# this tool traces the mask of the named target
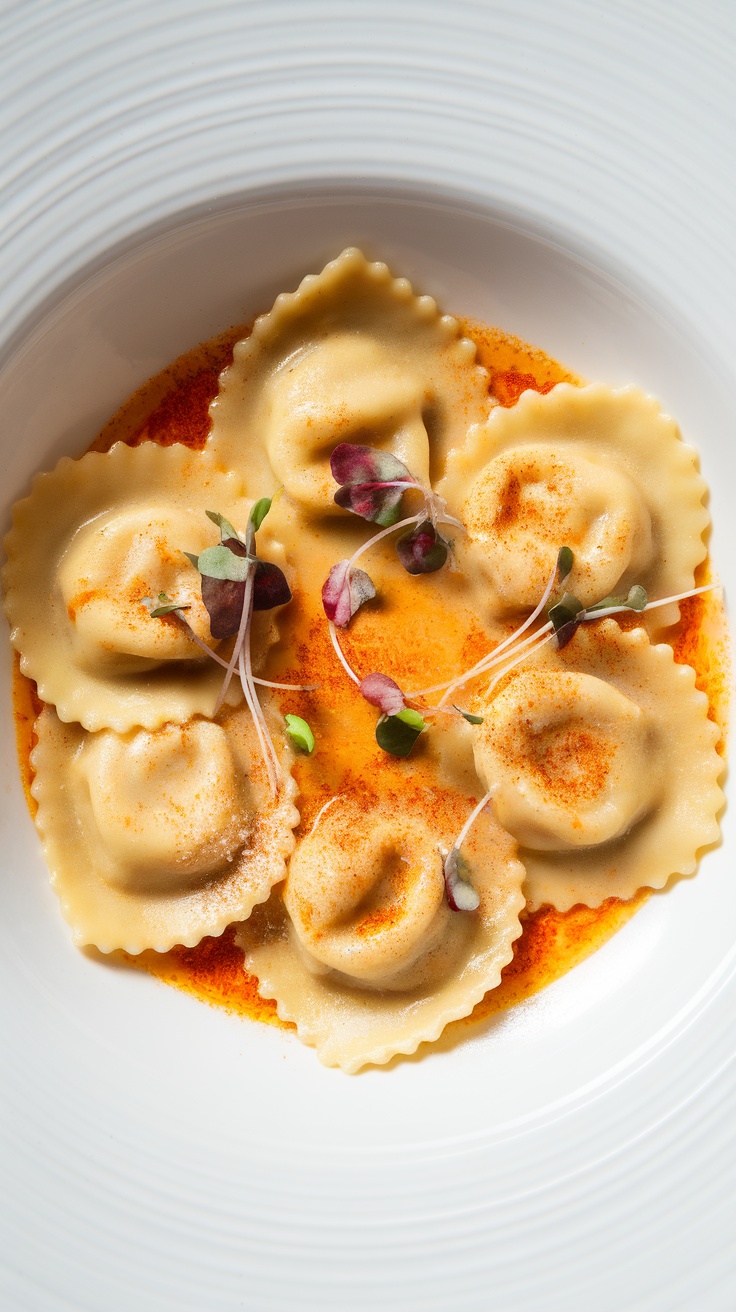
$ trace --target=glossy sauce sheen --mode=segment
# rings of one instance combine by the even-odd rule
[[[429,807],[437,821],[440,810],[450,830],[456,821],[451,790],[434,788],[432,798],[422,780],[421,741],[413,759],[414,777],[409,783],[404,763],[379,752],[374,741],[375,714],[337,666],[319,601],[319,588],[300,589],[298,575],[281,642],[271,654],[267,676],[290,682],[321,684],[316,694],[281,694],[280,711],[305,716],[315,733],[318,745],[312,757],[298,757],[295,768],[302,818],[297,837],[308,832],[320,807],[333,795],[355,790],[367,794],[365,779],[374,779],[378,788],[416,789],[414,804]],[[374,558],[391,576],[391,587],[381,591],[385,601],[370,614],[363,612],[342,639],[348,659],[364,674],[378,668],[400,679],[411,668],[418,688],[469,667],[488,648],[485,634],[459,602],[451,619],[444,614],[441,640],[438,644],[436,576],[413,580],[394,567],[390,544]],[[177,441],[195,449],[203,446],[209,430],[208,406],[217,392],[219,372],[230,362],[234,343],[249,331],[240,325],[186,354],[141,388],[106,425],[91,448],[103,452],[122,439],[132,446],[148,440],[167,445]],[[628,904],[612,898],[594,910],[580,905],[563,914],[548,907],[522,918],[524,929],[499,987],[489,992],[468,1019],[451,1024],[440,1042],[447,1044],[457,1030],[527,998],[591,954],[625,923],[648,896],[644,890]],[[112,954],[209,1003],[260,1021],[281,1025],[273,1003],[258,997],[257,980],[243,971],[243,956],[229,929],[218,939],[206,938],[194,949],[176,948],[167,953]],[[685,602],[674,646],[676,660],[695,667],[698,686],[709,696],[710,716],[725,732],[728,679],[726,634],[721,603],[706,595]],[[559,381],[582,381],[540,351],[495,329],[465,320],[462,328],[476,343],[479,361],[489,370],[491,392],[503,406],[512,406],[527,387],[546,393]],[[22,676],[15,658],[14,698],[18,752],[27,800],[32,814],[30,753],[34,744],[33,723],[41,708],[34,684]],[[315,531],[310,563],[322,581],[336,557],[328,527]],[[708,581],[707,561],[699,570],[696,582]],[[637,623],[633,615],[624,628]]]

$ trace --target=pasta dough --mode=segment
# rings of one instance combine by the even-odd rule
[[[512,957],[512,943],[520,933],[522,867],[515,857],[515,845],[487,813],[477,821],[463,849],[481,905],[471,916],[450,911],[445,900],[442,858],[439,847],[443,827],[436,811],[407,815],[401,796],[384,796],[371,803],[337,799],[298,846],[291,864],[282,904],[274,897],[261,915],[242,927],[238,938],[246,953],[246,967],[258,976],[261,995],[276,999],[280,1017],[294,1021],[301,1039],[315,1046],[322,1061],[353,1073],[368,1063],[383,1064],[397,1053],[413,1053],[421,1042],[435,1040],[451,1020],[467,1015],[487,990],[499,982],[502,968]]]
[[[383,263],[369,263],[359,251],[350,249],[326,266],[321,274],[307,276],[295,293],[279,295],[271,312],[256,321],[251,336],[235,346],[233,365],[223,373],[218,396],[211,408],[212,424],[209,446],[221,461],[242,473],[250,496],[273,490],[280,482],[301,508],[313,513],[338,513],[332,499],[336,486],[329,470],[329,451],[341,441],[367,443],[392,451],[425,485],[442,470],[447,451],[463,439],[470,424],[483,418],[489,411],[487,372],[475,363],[475,345],[461,337],[457,321],[440,313],[431,297],[416,297],[406,279],[393,279]]]
[[[563,648],[535,644],[532,627],[515,647],[513,612],[536,609],[564,544],[575,554],[567,586],[585,606],[641,583],[652,599],[692,589],[708,520],[696,457],[655,402],[634,389],[557,385],[546,397],[527,391],[512,409],[492,408],[488,377],[456,321],[352,248],[275,302],[223,372],[204,453],[147,445],[62,461],[15,509],[4,582],[13,643],[45,703],[32,756],[37,822],[55,888],[76,943],[137,953],[194,945],[232,924],[261,992],[326,1063],[349,1072],[418,1050],[497,987],[520,933],[523,907],[597,905],[694,870],[699,850],[717,837],[721,768],[713,725],[691,669],[674,663],[672,650],[606,619],[580,626]],[[246,645],[239,666],[250,710],[234,677],[226,706],[213,716],[222,678],[198,574],[186,557],[219,542],[209,509],[244,530],[254,500],[284,487],[259,533],[259,557],[296,565],[293,627],[272,655],[273,675],[298,682],[283,705],[309,715],[317,746],[296,767],[269,692],[261,720]],[[336,507],[330,455],[344,441],[392,451],[429,492],[422,512],[417,488],[408,489],[406,511],[450,527],[446,569],[420,580],[402,569],[389,537],[367,558],[367,525]],[[410,760],[382,754],[373,699],[351,664],[410,702],[436,701]],[[378,599],[343,637],[327,628],[319,588],[342,556],[369,566]],[[225,575],[229,613],[215,633],[237,628],[243,585],[227,552],[214,552],[211,568]],[[270,613],[246,613],[257,671],[280,635]],[[163,593],[187,610],[153,619],[149,600]],[[642,618],[652,631],[679,618],[673,603]],[[302,791],[306,831],[297,838],[293,766]],[[478,694],[483,669],[494,684]]]
[[[531,608],[537,604],[552,573],[560,546],[570,546],[576,559],[568,586],[586,606],[614,592],[625,595],[633,584],[642,584],[652,600],[679,594],[693,588],[695,567],[705,558],[704,533],[710,520],[703,501],[707,486],[697,470],[697,454],[682,442],[676,425],[652,399],[632,387],[614,391],[598,383],[580,388],[561,382],[546,395],[525,391],[512,409],[497,408],[448,459],[447,474],[438,488],[468,527],[469,545],[459,544],[459,562],[475,561],[488,577],[500,609]],[[653,632],[676,622],[680,611],[675,603],[650,612],[646,622]]]
[[[55,888],[77,944],[92,944],[105,953],[120,947],[135,955],[147,948],[163,951],[178,943],[192,947],[205,935],[219,935],[230,922],[245,918],[285,874],[285,861],[293,847],[292,831],[300,816],[294,804],[296,787],[289,773],[292,756],[281,738],[280,758],[286,779],[277,799],[272,798],[252,719],[245,709],[230,711],[223,726],[200,718],[150,731],[138,729],[121,736],[109,730],[89,735],[77,724],[63,724],[48,707],[37,722],[38,744],[34,751],[34,796],[38,803],[37,824]]]
[[[175,616],[153,619],[142,601],[163,592],[187,606],[187,620],[201,641],[215,648],[202,602],[199,576],[184,554],[185,549],[196,553],[220,540],[217,528],[205,517],[205,509],[216,509],[244,528],[252,504],[242,497],[240,476],[220,471],[209,457],[179,448],[162,449],[151,444],[135,449],[119,444],[106,454],[91,453],[77,461],[63,459],[52,473],[39,475],[29,497],[15,506],[13,527],[7,539],[6,608],[23,672],[36,680],[42,700],[55,705],[61,720],[78,722],[91,731],[110,727],[121,733],[139,725],[152,730],[168,721],[181,723],[195,714],[211,714],[222,682],[222,670],[200,650]],[[253,645],[257,668],[277,632],[270,616],[255,616]],[[240,687],[234,681],[228,694],[230,702],[238,700]],[[283,561],[283,551],[271,543],[271,557]]]
[[[580,626],[571,641],[558,653],[548,645],[531,657],[534,667],[513,672],[495,698],[488,699],[483,725],[476,731],[475,761],[487,787],[499,786],[494,802],[499,820],[518,838],[527,875],[525,889],[531,910],[549,902],[561,912],[578,903],[596,907],[608,897],[631,898],[640,887],[662,888],[672,875],[693,873],[699,851],[719,836],[717,816],[724,800],[718,782],[724,765],[715,748],[720,733],[708,716],[707,697],[696,690],[694,670],[675,663],[669,645],[651,645],[643,628],[623,633],[612,619]]]
[[[579,672],[523,671],[493,701],[478,737],[475,754],[478,767],[489,786],[500,780],[493,804],[501,824],[525,847],[540,850],[566,850],[608,842],[624,834],[653,803],[659,782],[653,726],[646,711],[601,678]]]

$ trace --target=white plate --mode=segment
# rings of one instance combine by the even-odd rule
[[[0,377],[2,492],[9,506],[36,468],[83,449],[108,415],[139,383],[193,343],[255,312],[347,243],[361,243],[450,309],[502,324],[591,378],[638,383],[659,395],[699,448],[713,492],[713,555],[727,585],[734,570],[733,269],[722,115],[732,106],[724,52],[736,35],[717,4],[691,34],[688,14],[556,5],[553,21],[542,8],[411,4],[289,5],[126,4],[40,5],[5,16],[4,60],[14,96],[13,125],[0,140],[8,278],[0,293],[5,349]],[[652,900],[600,953],[539,996],[455,1044],[352,1078],[325,1069],[290,1036],[212,1011],[136,972],[106,966],[71,949],[17,782],[7,693],[0,736],[3,772],[0,988],[4,1060],[2,1308],[52,1310],[400,1309],[599,1310],[699,1308],[732,1312],[736,1288],[727,1201],[734,1180],[732,1036],[736,910],[731,830],[697,877]]]

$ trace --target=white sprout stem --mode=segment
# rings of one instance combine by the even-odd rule
[[[479,661],[469,670],[449,683],[444,683],[404,694],[409,699],[414,699],[445,690],[445,694],[435,709],[444,709],[446,703],[454,692],[471,679],[489,671],[503,654],[512,655],[549,630],[551,622],[517,645],[518,638],[534,621],[542,611],[551,593],[554,582],[554,576],[538,605],[522,626]],[[720,588],[720,584],[712,583],[679,594],[649,602],[642,610],[647,611]],[[582,611],[579,623],[583,623],[622,613],[640,613],[625,605],[599,610]]]
[[[238,659],[240,676],[246,701],[251,714],[269,779],[269,783],[273,797],[277,795],[280,780],[277,761],[274,769],[274,762],[275,754],[272,742],[255,689],[250,680],[247,665],[247,649],[244,643],[240,650]]]
[[[419,524],[427,517],[424,509],[422,512],[406,518],[382,530],[360,546],[349,559],[346,573],[349,574],[355,563],[363,554],[381,540],[393,533],[414,524]],[[451,525],[464,530],[462,523],[451,516],[444,515],[438,516],[438,523]]]
[[[555,637],[554,631],[551,631],[521,654],[497,672],[486,690],[486,696],[494,689],[503,677],[534,653],[535,653],[549,642]],[[539,638],[538,633],[534,638]]]
[[[348,577],[357,559],[378,542],[392,533],[413,524],[419,524],[423,519],[425,514],[421,513],[399,521],[384,529],[364,543],[354,552],[348,563],[346,574]]]
[[[413,524],[420,524],[426,516],[423,512],[400,521],[384,529],[364,543],[355,551],[349,560],[346,571],[346,580],[350,578],[350,573],[356,562],[367,550],[392,533]],[[341,648],[333,620],[328,620],[330,635],[333,647],[344,669],[353,682],[360,686],[361,679],[350,666]],[[438,523],[454,525],[463,530],[463,525],[452,517],[442,515],[439,519]]]
[[[505,661],[537,643],[538,639],[547,634],[551,637],[553,628],[552,622],[548,621],[541,629],[531,634],[524,639],[500,652],[495,650],[467,675],[462,677],[448,692],[440,701],[439,706],[444,709],[448,697],[456,688],[460,688],[472,678],[477,678],[489,672]]]
[[[466,821],[452,847],[452,851],[459,852],[464,841],[471,828],[483,810],[491,800],[498,788],[499,784],[494,784],[475,807]]]
[[[291,691],[312,692],[319,688],[320,684],[312,685],[299,685],[277,682],[268,680],[252,675],[252,682],[257,685],[273,689]]]
[[[328,620],[330,635],[333,647],[341,664],[352,681],[359,685],[361,681],[357,674],[353,671],[346,658],[341,648],[337,634],[336,627],[332,620]]]
[[[452,692],[461,687],[472,679],[478,677],[492,669],[500,663],[537,640],[552,629],[552,622],[548,621],[542,628],[509,648],[507,640],[489,653],[470,670],[455,680],[451,685],[443,684],[406,694],[407,698],[414,699],[444,689],[448,689],[448,695],[442,698],[438,706],[428,709],[448,711],[446,703]]]
[[[440,705],[444,704],[451,696],[455,689],[461,686],[477,673],[483,672],[486,667],[486,662],[490,657],[495,658],[515,644],[521,636],[535,621],[543,611],[554,587],[557,571],[556,563],[540,601],[530,615],[517,630],[504,640],[491,652],[483,658],[466,674],[460,676],[447,685],[445,694],[440,701]]]
[[[228,669],[229,663],[210,648],[195,632],[181,611],[178,610],[174,612],[184,623],[188,631],[189,636],[200,649],[223,668]],[[314,691],[320,685],[296,685],[271,681],[252,675],[252,680],[255,684],[273,689],[309,692]]]
[[[675,603],[711,591],[720,589],[721,585],[717,582],[706,585],[675,595],[649,602],[641,610],[648,611],[671,603]],[[621,606],[607,608],[603,610],[586,611],[583,622],[626,612],[632,612],[633,607]]]
[[[241,649],[241,656],[244,651],[244,661],[247,680],[251,687],[253,699],[273,765],[275,777],[275,787],[273,791],[277,792],[282,780],[282,773],[280,765],[265,717],[259,701],[253,681],[252,662],[252,655],[250,643],[250,636],[249,634]]]
[[[323,816],[326,812],[329,809],[339,800],[342,795],[337,794],[327,800],[320,809],[315,817],[310,830],[310,836],[313,834]]]
[[[243,604],[240,621],[232,654],[227,666],[224,681],[214,711],[215,716],[223,704],[233,675],[238,664],[240,652],[248,630],[252,611],[255,567],[252,563],[248,569],[244,592]]]
[[[449,525],[457,528],[463,532],[467,532],[465,525],[460,520],[449,514],[443,513],[438,518],[437,523],[444,525]]]

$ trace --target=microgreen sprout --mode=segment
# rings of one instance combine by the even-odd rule
[[[484,717],[479,715],[462,710],[459,706],[455,705],[453,707],[466,721],[472,725],[481,725],[484,721]]]
[[[519,628],[462,674],[448,682],[405,693],[407,699],[423,698],[437,692],[444,692],[437,709],[449,709],[446,705],[453,693],[471,680],[493,671],[495,675],[486,690],[486,695],[515,667],[549,642],[554,641],[556,648],[561,649],[571,640],[580,624],[626,612],[643,613],[711,591],[720,586],[713,583],[649,602],[646,590],[639,584],[632,586],[626,596],[608,596],[585,608],[574,594],[565,590],[547,611],[547,623],[523,637],[544,611],[556,584],[563,590],[574,562],[572,550],[563,546],[558,554],[557,562],[539,603]]]
[[[291,592],[283,572],[273,563],[259,559],[256,553],[256,534],[271,507],[271,499],[263,498],[252,507],[244,537],[223,515],[207,510],[207,517],[219,527],[221,540],[218,545],[206,548],[199,555],[183,552],[200,575],[202,600],[208,613],[212,638],[219,639],[236,638],[228,662],[214,651],[194,632],[185,615],[188,605],[170,600],[164,593],[159,594],[157,606],[148,597],[142,600],[153,619],[173,614],[184,626],[189,636],[198,647],[225,670],[224,680],[213,712],[215,716],[223,703],[234,673],[238,671],[247,705],[252,715],[272,791],[276,796],[282,781],[282,771],[256,690],[256,684],[272,688],[311,691],[313,686],[286,685],[258,678],[253,674],[250,637],[253,610],[264,610],[285,604],[291,600]]]
[[[305,754],[310,755],[314,751],[315,743],[314,735],[309,725],[303,718],[293,714],[287,714],[285,718],[286,732],[292,743]]]
[[[395,714],[383,714],[377,723],[375,734],[377,743],[382,750],[395,757],[403,758],[410,754],[417,740],[426,727],[425,720],[419,711],[409,708],[404,708]]]
[[[416,575],[436,572],[446,563],[448,552],[448,544],[438,533],[436,528],[429,519],[420,522],[410,531],[402,535],[396,542],[396,551],[402,565],[409,574]]]
[[[382,530],[356,550],[351,558],[333,566],[322,590],[322,599],[327,618],[339,628],[345,628],[362,604],[375,596],[375,588],[368,574],[355,568],[355,563],[361,555],[394,530],[409,529],[396,543],[397,554],[407,573],[416,574],[437,572],[447,561],[449,543],[438,533],[438,525],[449,525],[462,529],[464,525],[447,513],[444,500],[420,484],[404,464],[390,453],[359,444],[341,443],[333,449],[330,462],[332,474],[339,486],[334,498],[339,506],[370,522],[379,524]],[[407,490],[419,493],[424,501],[421,510],[413,515],[400,519],[402,497]]]
[[[378,707],[385,716],[392,716],[399,714],[405,707],[405,698],[397,683],[388,676],[378,673],[373,673],[363,678],[359,686],[362,696],[371,704]]]
[[[185,603],[173,602],[164,592],[160,592],[156,604],[152,598],[144,598],[142,604],[146,606],[152,618],[160,618],[170,614],[189,609],[189,605]]]
[[[446,899],[450,909],[454,911],[472,911],[477,909],[480,903],[479,895],[467,878],[469,871],[468,865],[461,853],[462,846],[471,828],[495,793],[497,785],[489,790],[475,807],[466,821],[449,852],[445,855],[443,863]]]
[[[350,569],[350,561],[341,561],[334,565],[322,589],[323,606],[328,619],[341,628],[346,628],[355,613],[365,602],[374,598],[376,594],[375,586],[367,573],[361,569]]]

